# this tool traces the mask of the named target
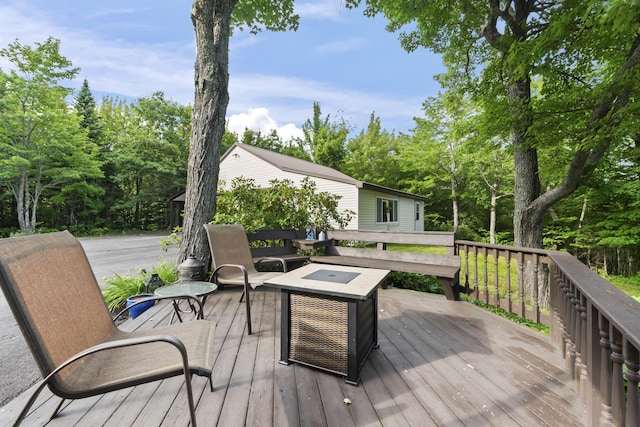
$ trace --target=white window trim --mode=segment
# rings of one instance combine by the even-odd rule
[[[399,224],[399,202],[397,198],[384,197],[376,196],[376,224]],[[389,221],[378,221],[382,216],[379,209],[382,205],[383,201],[388,201],[393,203],[393,212],[395,220]]]

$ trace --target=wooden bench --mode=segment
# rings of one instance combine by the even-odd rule
[[[324,255],[313,256],[309,259],[313,262],[374,268],[433,275],[444,291],[448,300],[459,300],[459,294],[462,289],[459,284],[460,257],[455,254],[455,236],[453,232],[403,232],[344,230],[328,230],[327,235],[328,241]],[[386,251],[386,244],[406,244],[436,246],[446,246],[446,254],[433,254],[405,251]],[[366,243],[369,247],[374,243],[376,248],[354,247],[343,245],[353,241]]]
[[[305,239],[305,232],[302,230],[298,231],[293,229],[275,230],[268,230],[264,229],[251,233],[246,233],[251,246],[251,251],[254,263],[268,264],[276,262],[267,258],[280,258],[286,261],[288,270],[292,270],[301,266],[308,261],[309,257],[304,255],[298,254],[297,249],[292,242],[297,239]]]

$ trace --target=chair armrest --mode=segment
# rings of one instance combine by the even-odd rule
[[[279,261],[282,266],[283,272],[286,273],[287,271],[287,265],[286,261],[282,258],[272,257],[264,257],[260,259],[255,263],[257,265],[263,262],[270,261]]]
[[[153,335],[106,342],[91,347],[76,354],[64,362],[50,373],[39,383],[21,412],[18,417],[14,425],[19,425],[26,415],[31,406],[33,405],[40,393],[52,377],[69,365],[85,357],[98,352],[111,349],[145,344],[157,342],[165,342],[173,346],[180,352],[182,360],[184,373],[188,388],[191,388],[189,367],[187,351],[183,343],[177,338],[173,336],[164,334],[166,335]]]
[[[245,284],[249,284],[248,278],[248,274],[246,269],[243,265],[237,264],[222,264],[215,269],[212,274],[210,281],[214,282],[212,283],[217,283],[217,276],[221,269],[226,268],[236,268],[240,270],[243,274],[243,276]]]
[[[147,302],[150,300],[159,301],[159,300],[172,299],[172,300],[179,299],[190,299],[195,300],[201,313],[202,311],[202,303],[199,298],[192,295],[184,294],[186,295],[159,296],[150,296],[140,301],[134,303],[126,307],[118,313],[113,318],[114,321],[118,319],[120,316],[128,311],[133,307],[139,304]]]

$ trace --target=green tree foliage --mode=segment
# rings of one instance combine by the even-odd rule
[[[103,119],[104,139],[107,145],[110,179],[118,188],[111,190],[111,194],[118,195],[108,209],[118,218],[120,227],[145,229],[166,226],[166,206],[168,198],[183,189],[186,183],[186,168],[188,152],[188,140],[190,132],[190,109],[165,98],[163,92],[157,92],[148,97],[142,97],[130,104],[109,99],[103,99],[100,113]]]
[[[365,15],[383,14],[389,21],[388,30],[407,30],[400,33],[400,43],[410,52],[422,46],[441,54],[449,71],[439,79],[442,85],[471,93],[484,108],[483,113],[507,130],[514,163],[514,205],[513,222],[515,244],[522,246],[541,247],[544,215],[552,206],[572,193],[591,175],[604,155],[626,136],[635,134],[633,126],[638,108],[636,102],[639,82],[640,46],[640,3],[627,1],[604,2],[593,0],[554,2],[535,1],[461,0],[455,1],[435,0],[416,8],[416,3],[397,0],[366,0]],[[566,150],[566,156],[555,158],[556,179],[545,179],[538,151],[561,144]],[[361,0],[349,0],[346,5],[356,6]],[[556,161],[567,158],[567,163],[560,165]]]
[[[587,265],[606,274],[631,276],[640,270],[640,180],[639,148],[635,139],[627,138],[625,143],[613,150],[598,168],[596,173],[586,182],[584,190],[577,192],[571,197],[554,207],[552,219],[545,229],[545,241],[549,246],[570,251]]]
[[[65,98],[70,94],[70,90],[59,85],[62,81],[73,78],[78,72],[67,59],[59,53],[60,41],[50,37],[45,42],[36,43],[34,47],[23,45],[17,40],[0,51],[0,55],[8,60],[15,67],[8,72],[0,71],[0,103],[2,110],[0,117],[0,184],[11,191],[16,203],[16,212],[20,230],[31,233],[36,229],[39,203],[48,196],[53,196],[64,185],[68,189],[88,178],[101,176],[99,164],[96,158],[96,146],[89,141],[86,130],[80,127],[81,118],[68,110]],[[83,195],[88,195],[92,192],[87,188]]]
[[[263,136],[260,131],[254,131],[246,129],[242,136],[242,143],[266,149],[270,151],[305,160],[311,161],[311,157],[305,149],[301,140],[294,140],[287,142],[283,142],[275,129],[269,135]]]
[[[88,80],[85,79],[79,92],[74,101],[74,111],[82,118],[80,124],[82,128],[87,129],[87,135],[92,142],[97,143],[101,140],[102,134],[101,124],[99,119],[97,106],[94,98],[90,90]]]
[[[451,90],[429,99],[423,105],[424,117],[415,119],[417,124],[412,142],[403,154],[406,165],[414,165],[418,177],[424,176],[433,181],[435,194],[439,188],[448,188],[451,207],[451,214],[454,230],[468,238],[483,240],[488,233],[490,242],[496,243],[498,201],[511,191],[513,183],[512,168],[503,132],[495,128],[494,123],[486,123],[482,113],[483,109],[468,96]]]
[[[318,164],[330,167],[334,169],[340,170],[343,161],[346,154],[346,141],[349,131],[346,122],[342,120],[338,122],[330,122],[330,114],[323,119],[319,103],[314,102],[313,109],[313,117],[305,122],[302,126],[304,137],[303,144],[312,153],[313,161]]]
[[[229,224],[240,223],[249,231],[254,231],[260,229],[292,229],[304,230],[307,225],[311,224],[316,226],[317,230],[324,230],[332,228],[344,228],[350,220],[353,213],[349,211],[339,212],[338,207],[339,196],[326,192],[318,192],[315,182],[308,178],[303,179],[298,187],[292,181],[275,179],[270,182],[270,188],[259,188],[252,179],[240,177],[232,180],[230,190],[221,192],[218,197],[216,214],[213,219],[213,223]]]
[[[403,182],[400,160],[398,154],[404,141],[405,137],[398,137],[394,134],[381,129],[380,118],[372,113],[366,130],[362,130],[357,136],[349,140],[347,144],[347,153],[341,167],[342,172],[356,179],[390,188],[401,189]]]
[[[104,208],[104,204],[102,200],[105,191],[101,181],[105,177],[101,176],[78,181],[61,187],[60,192],[52,196],[49,201],[58,213],[55,217],[51,216],[49,225],[53,228],[63,224],[75,230],[83,222],[83,228],[90,226],[94,227],[98,225],[96,219],[99,214]],[[81,128],[86,130],[89,141],[100,147],[102,132],[97,110],[97,106],[89,87],[88,81],[85,79],[81,88],[74,101],[73,108],[81,120],[79,124]],[[97,158],[102,170],[104,158],[98,149]]]

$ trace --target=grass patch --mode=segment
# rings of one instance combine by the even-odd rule
[[[549,333],[549,326],[539,323],[533,321],[529,319],[521,317],[513,313],[508,312],[503,309],[496,307],[492,305],[486,304],[480,301],[464,297],[465,300],[487,311],[491,312],[507,319],[514,322],[548,335]]]
[[[636,275],[631,277],[617,276],[609,276],[603,277],[619,289],[636,300],[636,301],[640,302],[640,275]]]
[[[417,252],[422,253],[437,254],[446,255],[446,247],[442,246],[413,245],[411,244],[387,244],[387,250],[394,251]]]

